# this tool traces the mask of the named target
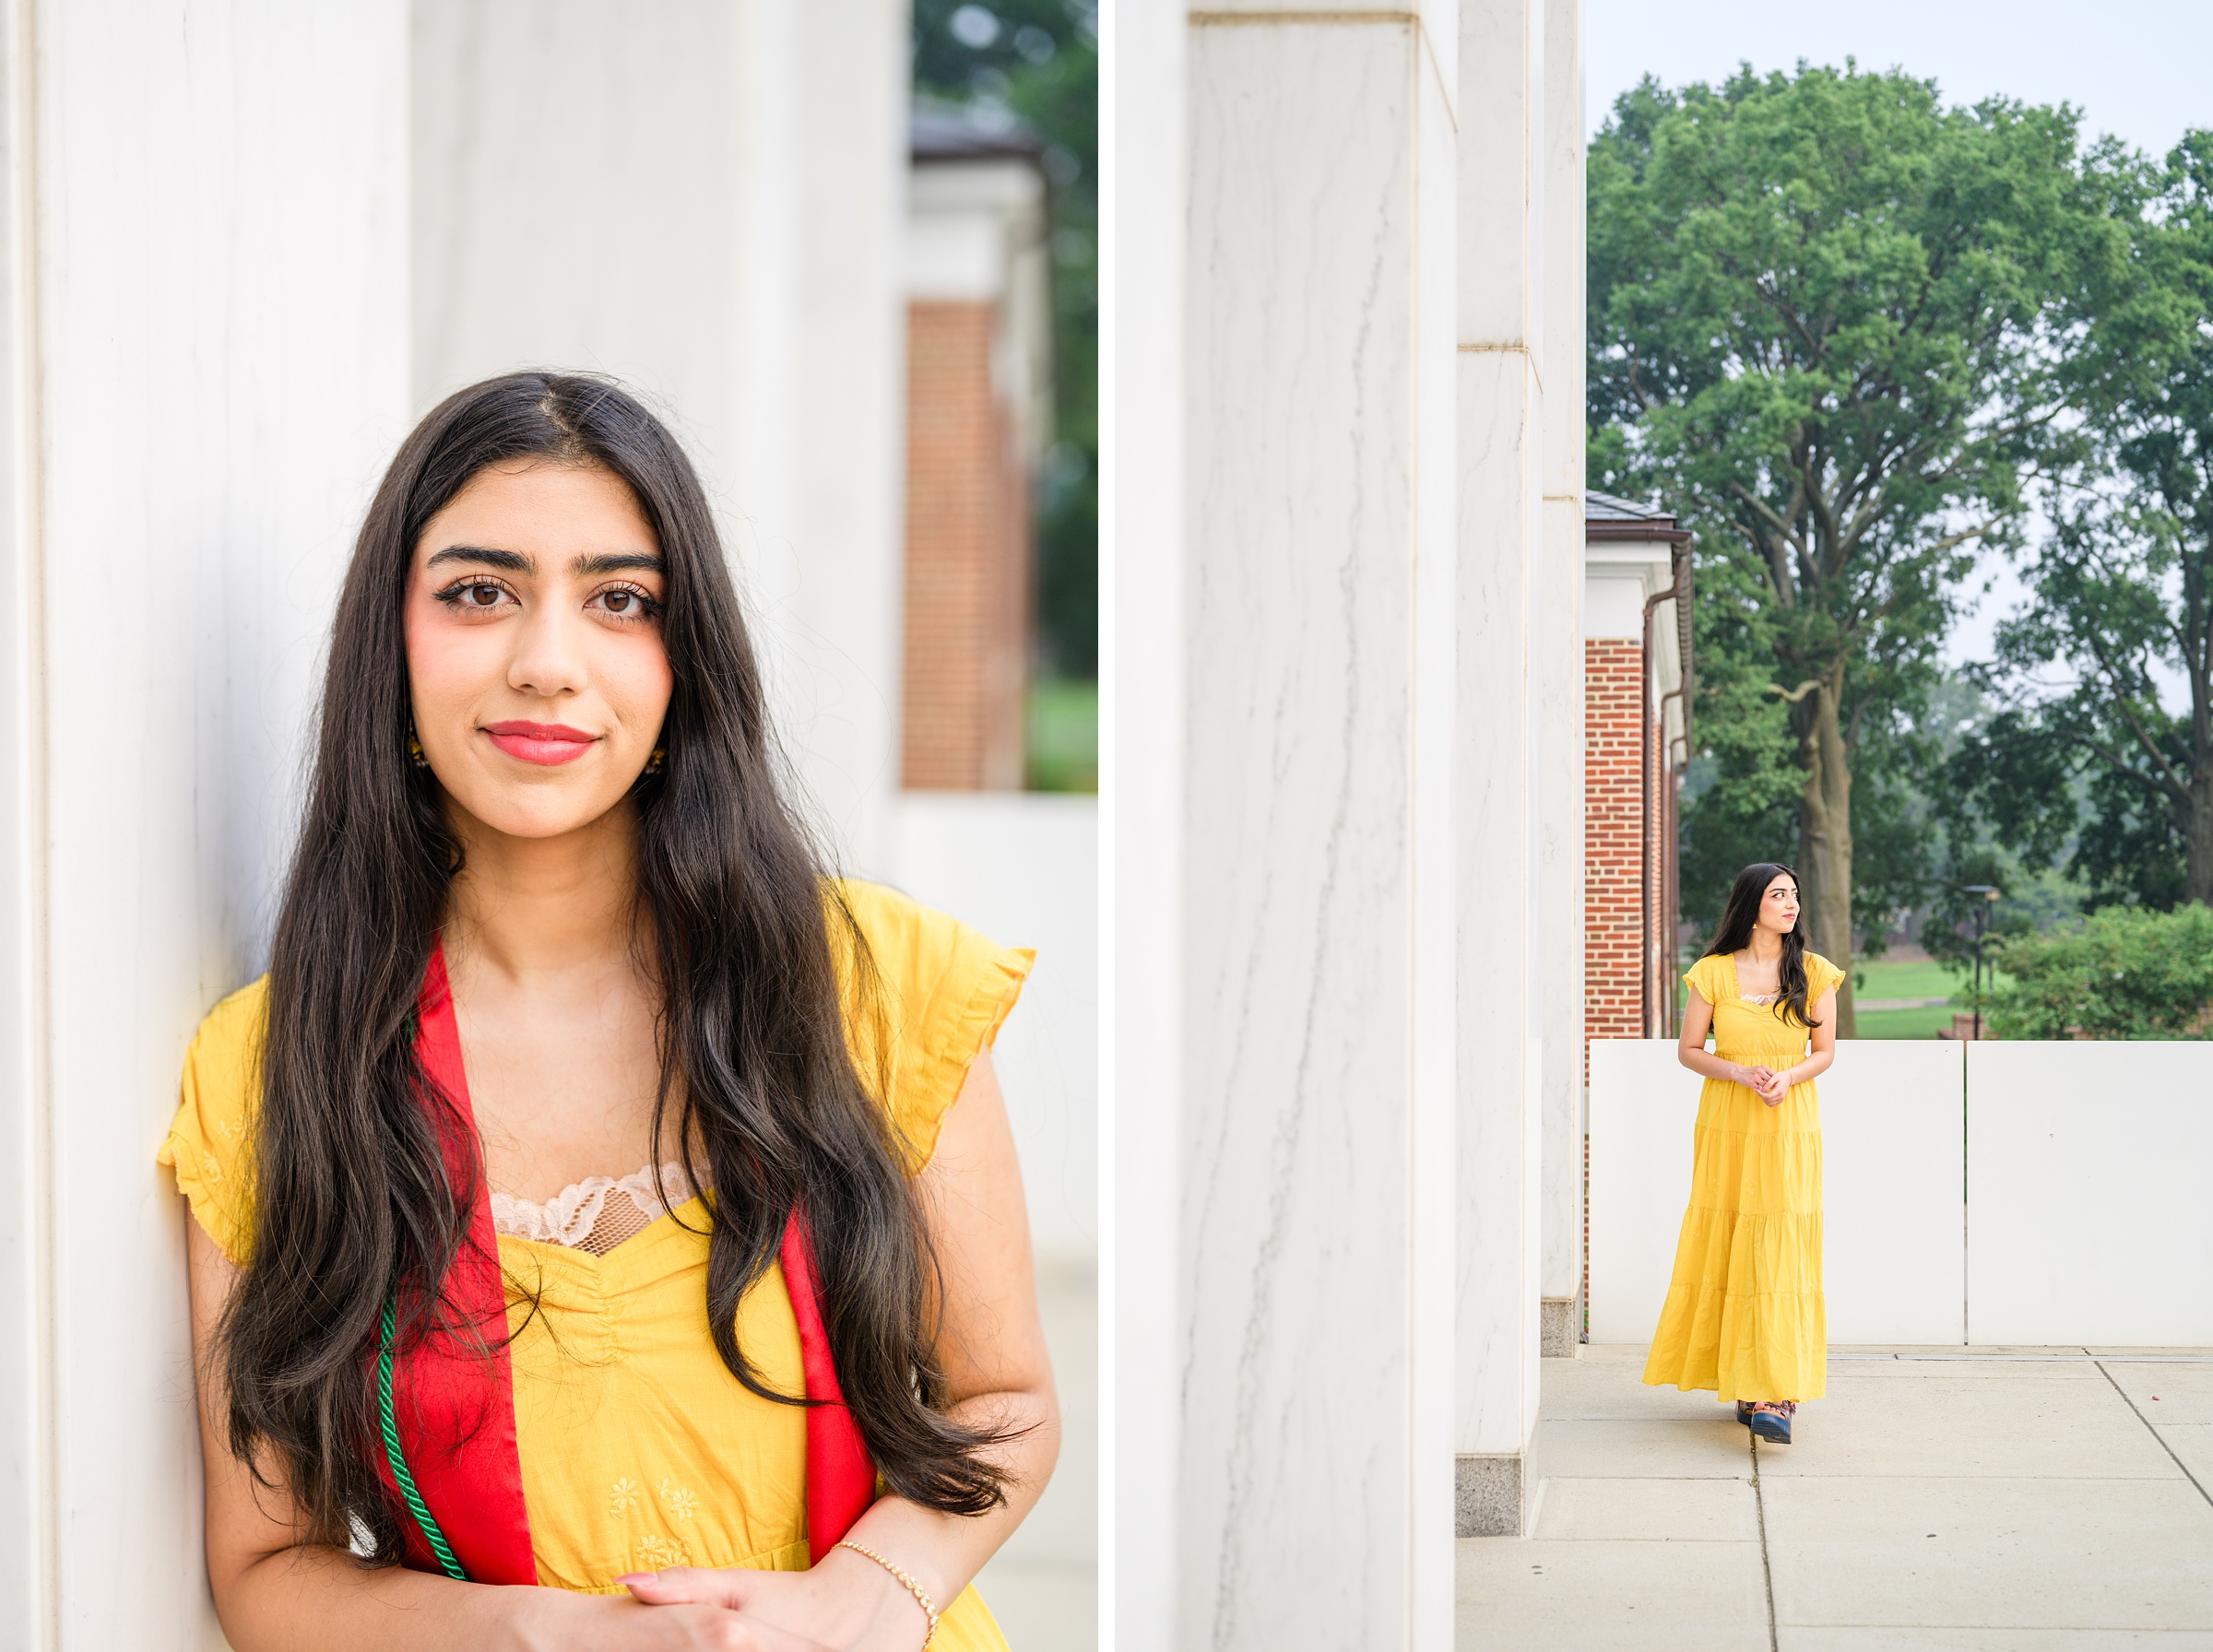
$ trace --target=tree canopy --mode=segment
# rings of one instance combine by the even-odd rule
[[[1998,630],[1995,657],[1980,671],[2002,707],[1950,763],[1950,791],[1972,803],[2038,865],[2067,856],[2093,906],[2122,903],[2168,909],[2182,901],[2213,903],[2213,131],[2188,134],[2161,168],[2144,170],[2148,206],[2133,226],[2129,281],[2078,347],[2107,390],[2085,420],[2091,451],[2078,473],[2055,480],[2049,498],[2050,530],[2023,559],[2030,601]]]
[[[1979,549],[2017,538],[2029,478],[2067,463],[2081,440],[2069,416],[2097,387],[2070,348],[2097,289],[2116,280],[2128,254],[2126,217],[2101,164],[2079,153],[2075,112],[1993,100],[1947,110],[1934,83],[1846,65],[1666,89],[1650,79],[1621,99],[1590,150],[1590,483],[1664,502],[1698,535],[1700,719],[1716,775],[1686,814],[1686,879],[1725,877],[1722,860],[1790,857],[1799,866],[1813,944],[1848,968],[1854,950],[1854,799],[1891,858],[1910,857],[1916,826],[1892,779],[1925,758],[1916,717],[1937,677],[1940,644]],[[1847,981],[1839,1030],[1853,1029]]]

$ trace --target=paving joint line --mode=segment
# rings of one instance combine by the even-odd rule
[[[2136,1354],[2092,1355],[2087,1352],[2073,1354],[2038,1353],[1832,1353],[1827,1356],[1830,1362],[1866,1363],[2089,1363],[2213,1364],[2213,1355]]]
[[[1750,1435],[1748,1430],[1748,1445],[1758,1528],[1767,1609],[1770,1652],[1779,1652],[1779,1644],[1771,1571],[1764,1511],[1764,1494],[1760,1480],[1757,1435]]]
[[[2124,1402],[2183,1474],[2209,1504],[2213,1504],[2213,1494],[2183,1460],[2171,1445],[2149,1422],[2106,1366],[2105,1360],[2098,1359],[2093,1362]]]

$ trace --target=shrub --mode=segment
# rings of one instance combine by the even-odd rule
[[[2137,907],[2107,907],[2076,925],[1996,942],[1989,949],[2006,984],[1985,994],[1984,1014],[1997,1036],[2008,1039],[2179,1039],[2209,1037],[2207,1010],[2213,1002],[2213,911],[2200,903],[2164,912]]]

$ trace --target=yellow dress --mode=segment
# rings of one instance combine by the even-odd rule
[[[1642,1381],[1717,1392],[1722,1402],[1812,1399],[1825,1393],[1826,1325],[1822,1281],[1822,1148],[1817,1092],[1812,1081],[1793,1085],[1782,1103],[1770,1108],[1746,1085],[1706,1079],[1694,1130],[1694,1176],[1669,1288]],[[1741,997],[1733,956],[1703,957],[1683,979],[1712,1006],[1715,1053],[1726,1060],[1782,1069],[1805,1058],[1808,1030]],[[1810,1008],[1844,973],[1810,951],[1805,957]]]
[[[587,1593],[618,1594],[617,1575],[670,1565],[802,1570],[809,1565],[805,1516],[805,1412],[750,1394],[719,1361],[702,1316],[708,1250],[706,1208],[695,1198],[604,1254],[503,1234],[497,1240],[503,1270],[540,1300],[538,1315],[521,1299],[511,1311],[511,1355],[521,1476],[539,1583]],[[863,1079],[882,1082],[913,1173],[925,1166],[973,1059],[991,1043],[1020,992],[1034,954],[1002,947],[881,886],[843,885],[882,981],[881,1011],[874,1023],[849,1014],[850,1040]],[[245,1162],[267,978],[227,997],[205,1020],[185,1060],[181,1105],[161,1152],[203,1228],[232,1259],[244,1259],[250,1240]],[[805,1390],[797,1326],[780,1270],[774,1265],[739,1306],[737,1336],[769,1386],[785,1394]],[[943,1652],[1007,1652],[1007,1643],[973,1587],[946,1608],[934,1646]]]

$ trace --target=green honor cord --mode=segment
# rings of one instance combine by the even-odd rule
[[[396,1481],[429,1544],[448,1575],[467,1582],[467,1575],[452,1551],[421,1496],[405,1459],[395,1418],[393,1347],[396,1332],[396,1298],[388,1298],[383,1312],[378,1372],[378,1396],[381,1427],[388,1461]]]

